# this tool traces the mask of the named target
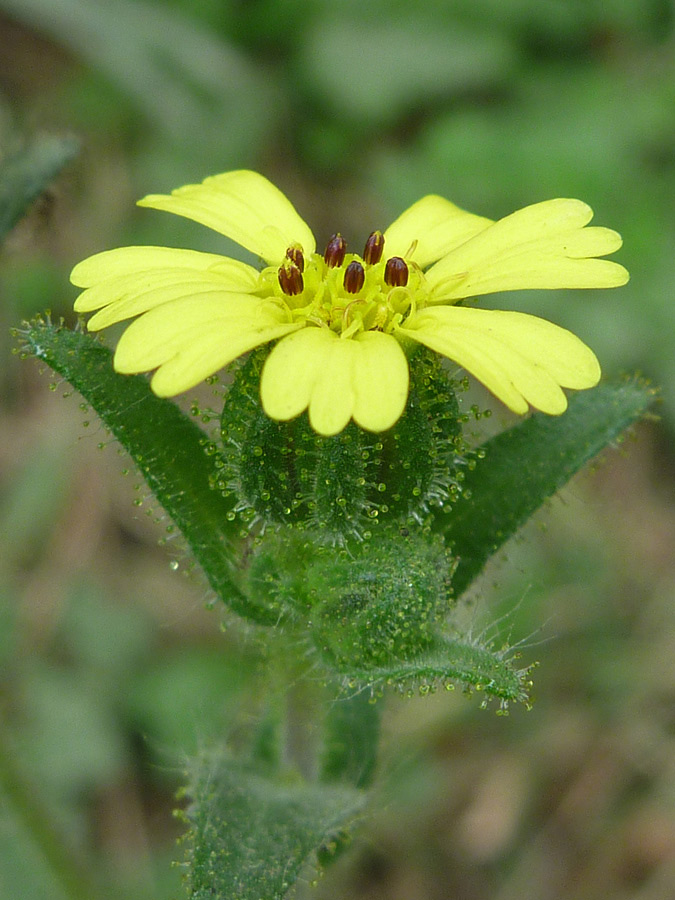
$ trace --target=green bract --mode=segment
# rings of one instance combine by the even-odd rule
[[[288,423],[277,423],[265,415],[258,401],[258,384],[266,353],[255,351],[238,371],[226,398],[221,421],[222,453],[217,462],[216,486],[234,499],[235,507],[250,526],[293,525],[310,529],[315,537],[340,546],[352,539],[359,541],[371,535],[378,525],[391,520],[421,526],[432,509],[449,511],[459,497],[467,465],[472,457],[462,436],[461,419],[455,392],[460,386],[449,378],[438,358],[423,348],[415,352],[412,381],[405,412],[391,430],[375,435],[351,425],[338,435],[330,437],[317,436],[304,415]]]
[[[318,556],[307,569],[304,587],[309,606],[309,629],[316,646],[332,667],[348,672],[355,668],[368,669],[411,660],[434,644],[434,627],[442,623],[449,610],[451,576],[454,563],[442,540],[416,535],[412,537],[384,531],[369,543],[362,553],[355,558],[345,555],[323,554]]]

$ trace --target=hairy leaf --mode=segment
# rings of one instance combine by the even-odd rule
[[[531,667],[518,667],[518,656],[507,647],[498,649],[493,648],[490,643],[482,638],[462,638],[445,638],[437,640],[433,649],[408,661],[394,662],[388,665],[365,669],[342,670],[346,686],[354,691],[376,691],[387,685],[393,686],[402,691],[417,691],[422,695],[435,692],[439,686],[451,691],[458,684],[466,689],[484,693],[486,699],[498,700],[503,711],[513,702],[529,703],[530,679]]]
[[[577,393],[571,396],[567,412],[559,417],[536,414],[486,442],[482,448],[486,456],[467,475],[464,485],[464,497],[456,506],[445,525],[446,538],[459,562],[453,580],[454,593],[459,596],[480,572],[487,561],[538,508],[590,460],[606,447],[617,441],[624,430],[643,417],[654,400],[655,390],[637,380],[627,380],[618,384],[604,383],[592,390]]]
[[[237,525],[230,521],[232,502],[210,487],[211,461],[204,451],[206,436],[202,430],[172,402],[155,396],[151,391],[146,377],[119,375],[113,371],[110,350],[86,334],[39,321],[33,323],[21,334],[28,352],[43,361],[71,383],[91,405],[103,422],[132,457],[155,496],[180,529],[192,553],[205,572],[211,587],[238,614],[263,624],[276,622],[277,614],[261,605],[255,605],[245,598],[236,584],[234,569],[236,562]]]
[[[317,854],[323,858],[343,840],[345,831],[362,815],[366,794],[352,788],[307,783],[294,776],[283,778],[267,778],[225,756],[200,761],[187,792],[192,802],[186,813],[191,827],[188,834],[187,881],[190,900],[280,900],[288,894],[306,866],[316,862]]]

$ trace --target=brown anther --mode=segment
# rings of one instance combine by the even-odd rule
[[[366,242],[363,256],[364,260],[367,264],[373,265],[379,262],[382,257],[384,246],[384,236],[381,231],[377,230],[371,233]]]
[[[408,282],[409,272],[406,262],[400,257],[390,257],[385,266],[384,280],[386,284],[392,287],[399,287],[406,286]]]
[[[294,263],[301,273],[304,271],[304,255],[300,244],[291,244],[286,251],[286,258]]]
[[[328,267],[332,268],[341,266],[344,261],[347,245],[343,237],[338,233],[331,237],[326,247],[324,255],[324,259]]]
[[[365,272],[361,263],[355,260],[346,267],[343,284],[345,289],[348,293],[354,294],[358,293],[364,285],[365,277]]]
[[[293,296],[302,293],[304,286],[303,276],[299,267],[292,260],[286,260],[282,266],[278,269],[278,277],[279,283],[284,294],[288,296]]]

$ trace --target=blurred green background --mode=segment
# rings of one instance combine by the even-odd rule
[[[170,867],[180,826],[170,817],[186,754],[235,729],[255,705],[258,643],[235,623],[204,607],[208,594],[124,458],[66,387],[11,354],[9,326],[48,307],[73,322],[69,268],[89,253],[126,243],[153,243],[234,252],[220,237],[184,220],[134,207],[134,200],[235,167],[257,168],[287,191],[322,241],[339,228],[356,246],[425,192],[441,193],[472,211],[495,218],[554,195],[579,197],[594,207],[597,223],[620,230],[626,243],[618,257],[633,273],[628,287],[608,292],[532,292],[488,301],[545,315],[575,331],[595,349],[607,374],[639,370],[664,387],[659,415],[556,498],[486,574],[476,594],[475,628],[501,617],[500,630],[521,642],[525,661],[542,660],[535,673],[537,704],[502,720],[455,694],[388,702],[379,812],[348,853],[309,895],[377,900],[665,900],[675,893],[675,459],[671,440],[675,431],[675,8],[670,0],[331,0],[0,0],[0,163],[45,133],[78,136],[82,151],[10,235],[0,260],[0,757],[4,785],[0,817],[0,896],[20,900],[61,900],[66,896],[34,828],[47,817],[80,866],[130,900],[179,898],[181,870]]]

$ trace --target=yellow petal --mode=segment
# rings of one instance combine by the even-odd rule
[[[272,350],[266,360],[261,377],[261,396],[263,407],[270,417],[282,421],[286,421],[296,417],[308,407],[316,375],[317,366],[321,365],[330,343],[337,339],[337,335],[327,329],[312,327],[306,327],[280,341]]]
[[[622,266],[611,261],[592,258],[613,252],[621,246],[621,238],[616,232],[605,228],[584,228],[592,217],[592,209],[580,201],[569,199],[556,199],[528,206],[498,221],[448,254],[429,269],[425,277],[438,300],[451,300],[504,290],[574,288],[606,288],[624,285],[630,276]]]
[[[292,418],[308,408],[310,423],[317,432],[326,436],[337,434],[353,419],[359,426],[372,431],[382,431],[392,426],[404,411],[408,390],[408,368],[406,358],[397,341],[390,336],[377,332],[368,332],[351,339],[342,339],[328,329],[308,327],[281,340],[273,349],[264,366],[261,381],[261,396],[264,409],[270,417],[284,421]]]
[[[326,345],[323,359],[316,357],[315,376],[308,409],[310,425],[317,433],[328,436],[341,432],[351,420],[356,400],[356,385],[354,377],[354,358],[357,352],[357,344],[349,339],[341,339],[337,337]]]
[[[357,386],[353,417],[356,423],[365,429],[377,432],[387,430],[398,420],[404,411],[408,395],[409,383],[409,372],[407,359],[397,340],[390,335],[374,331],[368,331],[355,336],[354,340],[359,350],[355,358],[355,381]]]
[[[238,170],[206,178],[201,184],[182,186],[168,195],[149,195],[139,201],[138,205],[166,211],[194,220],[228,237],[271,264],[280,264],[290,244],[299,243],[307,257],[315,251],[315,242],[312,232],[283,193],[260,174],[246,170]]]
[[[526,412],[529,404],[549,414],[560,414],[567,408],[567,401],[560,387],[587,388],[596,385],[600,377],[600,367],[595,355],[582,341],[570,332],[545,320],[522,313],[446,306],[425,309],[401,329],[402,333],[455,361],[476,377],[513,411],[522,414]]]
[[[492,224],[492,220],[466,212],[447,200],[437,195],[429,195],[422,198],[406,210],[384,232],[386,257],[400,256],[417,263],[421,268],[425,268]],[[413,244],[415,248],[412,254],[407,253]]]
[[[342,341],[332,330],[310,326],[281,340],[273,349],[265,363],[261,378],[261,398],[264,410],[272,418],[283,421],[293,418],[309,407],[312,427],[320,434],[328,436],[340,432],[350,420],[354,402],[354,392],[352,383],[351,356],[354,350],[354,342],[348,339]]]
[[[170,269],[167,273],[153,273],[153,277],[133,276],[132,286],[120,292],[119,283],[113,294],[121,298],[103,307],[87,323],[88,330],[94,331],[102,329],[122,320],[134,317],[164,304],[183,298],[194,297],[200,295],[226,295],[233,292],[238,295],[242,292],[223,285],[223,279],[219,276],[212,276],[208,273],[193,275]],[[103,286],[98,286],[89,290],[95,291]]]
[[[198,251],[157,246],[129,246],[101,252],[87,258],[76,265],[71,272],[71,282],[78,287],[89,288],[102,282],[147,271],[177,268],[198,272],[211,271],[219,273],[232,280],[232,289],[241,290],[253,289],[257,281],[259,273],[254,267],[228,257]],[[97,308],[89,305],[84,311]]]
[[[256,324],[241,322],[235,330],[233,321],[232,328],[225,329],[225,322],[208,334],[202,334],[187,344],[165,363],[160,366],[151,380],[151,387],[155,394],[162,397],[169,397],[190,389],[241,355],[261,345],[284,336],[299,326],[295,324]]]
[[[162,396],[171,396],[193,386],[238,356],[254,347],[289,333],[300,326],[284,321],[280,312],[264,301],[246,295],[217,294],[177,300],[150,311],[131,324],[121,337],[115,353],[114,364],[116,371],[127,375],[162,367],[153,380],[152,389]]]

